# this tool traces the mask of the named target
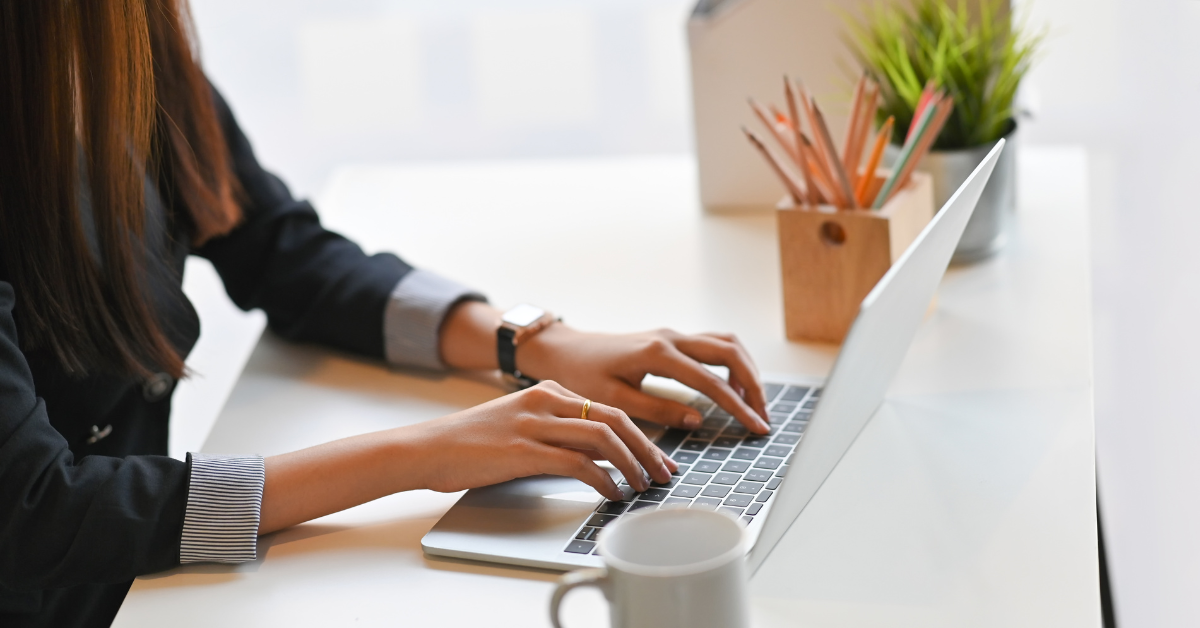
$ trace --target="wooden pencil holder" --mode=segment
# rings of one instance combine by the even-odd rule
[[[894,195],[880,210],[840,210],[827,204],[811,209],[794,206],[789,197],[777,210],[780,245],[786,333],[789,340],[842,342],[858,312],[861,302],[932,218],[934,213],[932,180],[926,173],[914,172],[908,184]],[[881,170],[876,173],[876,178],[885,178],[888,173]]]

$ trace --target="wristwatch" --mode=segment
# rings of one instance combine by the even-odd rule
[[[541,308],[527,304],[520,304],[502,314],[501,323],[496,333],[498,363],[503,374],[513,383],[523,389],[538,383],[536,379],[526,376],[517,369],[515,361],[515,353],[517,346],[553,323],[562,320],[553,316]]]

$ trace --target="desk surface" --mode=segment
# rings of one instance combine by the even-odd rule
[[[756,626],[1100,626],[1095,521],[1094,446],[1085,158],[1083,151],[1038,149],[1019,154],[1019,221],[1009,247],[995,260],[947,273],[935,312],[923,326],[885,403],[751,584]],[[374,250],[402,250],[408,260],[485,289],[497,305],[531,301],[563,314],[578,327],[619,331],[669,325],[683,331],[726,330],[737,332],[765,371],[822,375],[831,367],[837,347],[788,343],[783,336],[777,240],[771,215],[702,215],[697,209],[694,166],[685,156],[540,162],[353,167],[341,171],[318,201],[326,223]],[[259,560],[238,566],[198,565],[137,579],[116,621],[118,627],[173,625],[328,626],[547,626],[546,604],[556,573],[424,557],[418,541],[458,496],[418,491],[389,497],[260,539]],[[314,348],[288,345],[268,335],[260,341],[203,448],[209,452],[274,454],[344,436],[433,418],[497,396],[499,390],[472,379],[390,371]],[[566,612],[569,626],[607,626],[602,597],[584,590],[569,597]]]

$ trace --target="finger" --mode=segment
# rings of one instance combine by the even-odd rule
[[[614,404],[626,411],[629,415],[671,427],[690,430],[700,427],[702,420],[697,410],[681,403],[648,394],[630,386],[621,385],[613,395]]]
[[[741,396],[763,419],[767,417],[765,390],[760,381],[756,367],[748,354],[735,337],[727,336],[730,340],[711,334],[703,334],[695,336],[681,336],[675,340],[676,347],[685,354],[703,363],[724,366],[729,369],[731,387],[735,389],[742,388]]]
[[[656,482],[664,483],[670,480],[671,471],[662,460],[661,451],[630,419],[626,413],[617,408],[593,402],[589,410],[588,419],[602,423],[608,426],[633,454],[641,465]]]
[[[667,343],[666,348],[662,350],[658,356],[652,358],[649,371],[655,375],[672,378],[704,394],[736,418],[749,429],[757,433],[764,434],[770,430],[767,424],[725,381],[704,367],[698,362],[675,347],[673,343]]]
[[[602,495],[613,501],[620,501],[625,498],[608,472],[597,465],[583,453],[544,444],[536,444],[533,454],[538,461],[538,471],[541,473],[575,478],[589,485]]]
[[[575,449],[596,451],[615,466],[625,477],[630,486],[639,492],[645,491],[649,486],[643,467],[625,444],[608,425],[598,422],[556,417],[544,422],[536,437],[546,444]]]

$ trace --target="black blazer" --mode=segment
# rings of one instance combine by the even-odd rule
[[[19,298],[0,266],[0,626],[109,626],[135,576],[177,566],[189,473],[185,463],[167,457],[167,437],[173,381],[148,382],[98,373],[78,380],[67,375],[52,356],[42,351],[21,351],[21,322],[12,312]],[[185,259],[190,253],[209,259],[221,275],[229,295],[241,309],[263,308],[274,332],[294,340],[320,343],[373,358],[383,358],[383,313],[391,290],[411,268],[392,254],[366,256],[356,244],[322,227],[311,205],[294,199],[281,181],[261,168],[224,100],[214,91],[218,114],[246,198],[242,203],[245,220],[230,233],[194,250],[189,244],[189,219],[174,207],[170,186],[147,196],[150,260],[162,260],[150,272],[151,291],[168,337],[185,356],[201,333],[198,317],[180,288]],[[0,246],[21,246],[15,242],[0,242]]]

